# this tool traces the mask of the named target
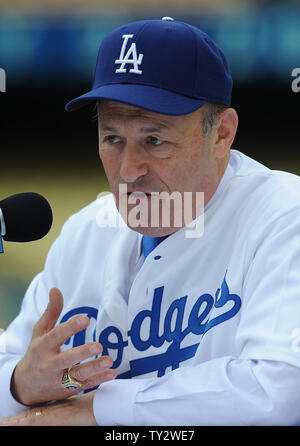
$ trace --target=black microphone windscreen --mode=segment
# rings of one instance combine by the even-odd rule
[[[7,241],[18,242],[25,242],[37,240],[45,236],[49,231],[51,227],[53,218],[51,208],[47,200],[42,195],[32,192],[25,192],[10,196],[0,201],[0,208],[2,212],[6,229],[6,233],[2,238]]]

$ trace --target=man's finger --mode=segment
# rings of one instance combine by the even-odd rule
[[[63,369],[71,367],[80,362],[91,357],[101,354],[103,349],[101,343],[93,342],[75,347],[67,350],[59,354],[56,360],[57,364],[57,368]]]
[[[113,363],[113,361],[109,356],[105,356],[100,358],[86,362],[82,364],[72,367],[69,372],[71,377],[78,381],[83,382],[87,380],[93,376],[111,367]]]
[[[57,401],[42,406],[38,405],[12,416],[0,419],[0,425],[3,424],[10,426],[74,426],[97,426],[97,424],[93,414],[92,408],[94,392],[92,391],[86,394]]]
[[[117,371],[113,369],[108,369],[110,370],[105,370],[91,377],[86,381],[81,389],[82,390],[92,389],[93,388],[100,385],[105,382],[115,379],[117,376]]]
[[[45,342],[48,348],[55,351],[59,350],[60,346],[64,344],[69,338],[85,328],[89,325],[90,321],[88,317],[84,315],[79,315],[73,317],[69,320],[56,326],[49,332],[45,336]]]
[[[45,311],[39,320],[35,325],[33,331],[33,338],[41,336],[46,333],[50,331],[55,325],[61,313],[63,306],[63,298],[62,294],[58,288],[52,288],[49,293],[49,302],[47,307]]]
[[[0,419],[0,426],[2,422],[5,426],[39,426],[41,425],[46,426],[48,425],[46,413],[43,406],[38,406],[36,407],[30,408],[25,411],[21,412],[5,418]]]

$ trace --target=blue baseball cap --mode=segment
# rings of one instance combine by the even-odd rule
[[[196,27],[173,19],[168,16],[160,20],[148,20],[133,22],[122,26],[109,33],[101,43],[99,50],[92,89],[88,92],[68,102],[65,107],[67,111],[75,110],[95,100],[104,99],[117,101],[162,114],[171,115],[183,115],[195,111],[207,102],[214,102],[229,106],[231,101],[232,81],[227,61],[222,51],[208,35]]]

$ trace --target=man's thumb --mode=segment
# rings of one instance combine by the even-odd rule
[[[51,288],[49,294],[49,302],[47,307],[45,311],[41,317],[35,325],[33,332],[33,337],[40,336],[50,331],[55,325],[61,313],[63,306],[63,297],[61,291],[57,288]]]

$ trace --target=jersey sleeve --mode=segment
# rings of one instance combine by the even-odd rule
[[[300,395],[299,383],[300,375],[299,369],[283,362],[255,360],[241,360],[229,357],[222,357],[205,362],[194,367],[185,367],[177,369],[160,378],[116,380],[104,383],[96,392],[94,399],[94,415],[98,425],[161,426],[231,426],[300,425],[300,411],[299,407]]]
[[[300,218],[298,209],[294,209],[275,219],[257,235],[257,240],[248,239],[250,244],[255,246],[252,259],[245,273],[243,284],[241,318],[235,335],[236,355],[219,357],[197,364],[176,369],[159,378],[122,380],[117,380],[103,384],[96,392],[94,402],[94,414],[99,425],[214,425],[289,425],[300,424],[300,349],[293,335],[300,332]]]
[[[99,211],[107,211],[106,204],[114,206],[113,197],[106,198],[104,204],[96,200],[69,218],[63,226],[60,234],[51,247],[48,253],[43,271],[34,278],[28,288],[23,299],[20,312],[0,337],[0,417],[9,416],[27,408],[15,401],[10,391],[11,377],[16,365],[25,354],[30,342],[34,326],[44,312],[49,302],[49,290],[57,286],[65,297],[64,306],[68,304],[67,299],[72,292],[72,287],[76,276],[75,267],[80,268],[76,263],[70,261],[81,246],[77,239],[85,238],[86,231],[93,232],[92,227],[96,227],[96,235],[98,235],[97,217]],[[87,256],[90,252],[86,248]]]
[[[265,228],[259,239],[254,243],[257,247],[253,254],[253,258],[244,280],[241,318],[237,333],[236,344],[239,357],[243,359],[260,359],[282,361],[300,368],[300,355],[293,346],[295,342],[293,335],[300,325],[300,211],[296,209],[278,218]]]
[[[26,407],[16,401],[13,397],[10,391],[10,385],[12,374],[17,364],[24,355],[30,342],[34,325],[42,315],[49,301],[49,290],[57,285],[56,267],[59,267],[60,254],[59,239],[57,239],[51,247],[47,257],[44,271],[38,274],[32,281],[25,294],[19,314],[11,323],[0,338],[0,417],[5,417],[26,409]]]

